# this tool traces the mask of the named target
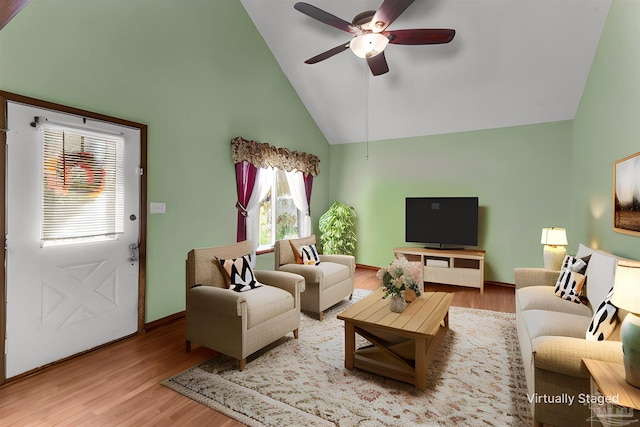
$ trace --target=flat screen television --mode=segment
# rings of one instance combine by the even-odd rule
[[[422,243],[429,247],[443,248],[448,247],[478,246],[478,197],[407,197],[405,211],[405,238],[406,242]]]

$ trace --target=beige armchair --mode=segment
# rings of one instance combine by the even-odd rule
[[[355,257],[348,255],[320,255],[320,264],[316,266],[297,264],[293,246],[299,252],[302,246],[316,244],[316,237],[313,235],[305,238],[286,240],[280,240],[275,243],[275,270],[299,274],[305,278],[305,291],[301,296],[301,307],[303,311],[317,314],[321,321],[323,317],[323,311],[347,297],[351,299],[354,287],[355,265]]]
[[[190,351],[192,342],[205,346],[238,360],[240,370],[245,369],[246,357],[291,332],[298,338],[298,330],[300,319],[300,295],[304,290],[304,278],[296,274],[284,272],[254,270],[255,277],[263,286],[243,292],[237,292],[226,287],[228,279],[215,258],[231,259],[241,257],[252,252],[251,242],[245,241],[227,246],[194,249],[189,252],[186,261],[186,351]]]

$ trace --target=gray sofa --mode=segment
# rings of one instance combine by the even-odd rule
[[[576,256],[580,258],[591,255],[585,274],[586,278],[585,288],[588,304],[578,304],[555,296],[554,289],[560,272],[536,268],[516,268],[514,275],[516,290],[516,316],[519,341],[525,372],[534,425],[569,426],[584,426],[591,415],[588,404],[580,403],[580,397],[590,393],[589,374],[581,359],[586,358],[623,363],[623,355],[619,332],[619,326],[626,313],[618,309],[618,326],[606,341],[589,341],[584,338],[595,311],[613,286],[616,264],[620,258],[608,253],[590,248],[581,244]]]

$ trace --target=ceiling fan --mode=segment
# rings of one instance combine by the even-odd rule
[[[294,5],[295,9],[319,21],[354,35],[351,40],[317,55],[304,62],[308,64],[313,64],[329,58],[350,48],[357,57],[365,58],[374,77],[390,71],[385,58],[384,50],[388,44],[415,45],[440,44],[448,43],[455,37],[455,29],[423,29],[385,30],[396,19],[412,4],[414,0],[385,0],[377,11],[365,11],[355,16],[351,23],[307,3],[299,2]]]

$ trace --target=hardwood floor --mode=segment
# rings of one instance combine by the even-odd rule
[[[160,381],[211,357],[216,353],[200,346],[189,353],[184,352],[184,319],[179,319],[166,325],[54,366],[33,376],[9,382],[0,388],[0,426],[149,426],[240,426],[244,425],[159,385]],[[514,288],[487,284],[483,296],[475,289],[431,284],[427,289],[455,292],[453,305],[510,312],[514,312]],[[356,272],[356,288],[375,289],[380,285],[373,269],[358,268]]]

